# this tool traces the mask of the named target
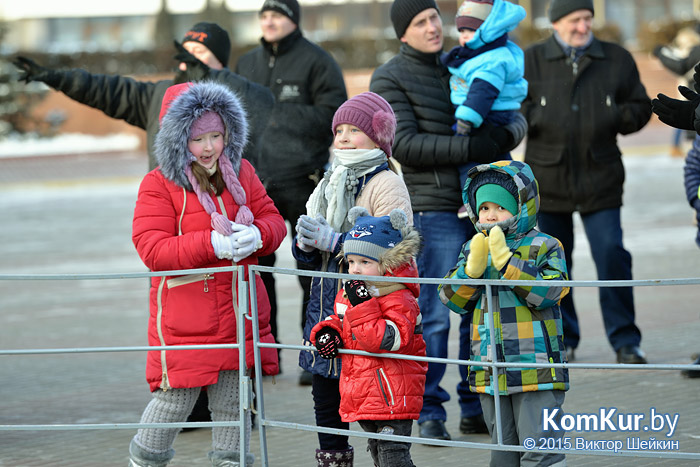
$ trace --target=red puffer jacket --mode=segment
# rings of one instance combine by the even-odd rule
[[[418,305],[419,285],[414,283],[401,284],[384,282],[375,284],[381,294],[354,307],[350,303],[342,290],[336,295],[335,312],[330,319],[317,324],[312,331],[311,341],[315,343],[315,334],[324,327],[331,326],[340,331],[345,349],[362,350],[373,353],[387,352],[419,356],[426,356],[426,349],[422,334],[421,316]],[[340,414],[343,421],[407,419],[418,419],[422,407],[427,363],[408,360],[381,358],[342,354],[342,367],[340,381]],[[395,270],[393,275],[401,277],[419,277],[413,262]],[[383,295],[382,290],[395,289],[397,284],[405,287]]]
[[[134,215],[132,238],[140,257],[151,271],[160,271],[231,266],[234,262],[217,259],[211,244],[211,219],[200,203],[195,193],[187,190],[165,178],[158,168],[146,175],[140,187]],[[148,338],[150,346],[236,343],[237,294],[235,274],[227,272],[203,275],[154,277],[151,282]],[[215,383],[221,370],[239,369],[238,349],[217,349],[213,350],[149,351],[147,361],[147,377],[151,390],[203,386]],[[239,180],[247,196],[247,205],[255,216],[254,224],[260,230],[263,247],[237,264],[244,265],[257,264],[257,256],[269,255],[277,249],[286,234],[284,221],[256,175],[254,169],[245,159],[240,164]],[[256,279],[257,300],[261,341],[270,343],[274,342],[269,323],[270,304],[262,281],[259,275]],[[235,218],[239,206],[226,189],[221,196],[213,198],[218,210],[230,219]],[[278,360],[276,349],[261,349],[263,375],[278,374]],[[252,329],[250,321],[246,320],[246,359],[248,368],[253,366]]]

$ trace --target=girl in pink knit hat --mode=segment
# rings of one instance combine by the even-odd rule
[[[147,174],[141,183],[134,213],[132,239],[140,257],[151,271],[161,271],[255,265],[258,256],[271,254],[278,248],[286,233],[285,223],[269,197],[250,163],[242,157],[248,134],[246,116],[238,98],[225,86],[213,83],[183,83],[169,88],[164,96],[160,130],[156,138],[155,152],[159,167]],[[237,342],[237,282],[234,271],[217,273],[156,277],[151,279],[148,339],[151,346],[226,344]],[[239,369],[238,349],[197,349],[147,352],[146,376],[153,397],[142,415],[141,423],[172,423],[186,421],[203,387],[207,389],[213,422],[237,420],[239,411]],[[164,467],[174,457],[173,442],[180,428],[145,428],[139,430],[130,443],[130,466]],[[208,454],[213,466],[232,465],[240,461],[240,433],[238,427],[212,427],[212,451]],[[261,342],[274,343],[269,324],[269,303],[262,280],[258,276],[256,285]],[[261,368],[255,369],[267,375],[279,373],[276,349],[261,349]],[[247,367],[253,368],[252,336],[245,339]],[[252,454],[247,454],[245,464],[253,463]],[[251,421],[245,421],[246,432],[250,431]]]
[[[347,273],[347,266],[337,256],[343,244],[342,237],[352,226],[347,217],[351,207],[362,206],[373,216],[386,216],[394,209],[401,209],[412,221],[412,211],[408,191],[391,156],[395,134],[396,122],[392,108],[380,95],[370,92],[364,92],[346,101],[335,113],[331,129],[334,135],[334,144],[332,165],[307,201],[307,213],[298,219],[293,250],[294,257],[319,271]],[[317,426],[349,429],[349,423],[343,422],[339,414],[340,398],[339,388],[340,358],[323,359],[314,348],[310,336],[312,327],[332,314],[335,296],[342,286],[338,280],[313,277],[311,295],[307,306],[303,342],[310,350],[300,352],[300,367],[312,374],[312,391]],[[354,455],[347,436],[318,433],[320,448],[316,450],[317,465],[352,465]]]

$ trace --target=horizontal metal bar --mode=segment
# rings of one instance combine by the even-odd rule
[[[211,344],[205,345],[181,345],[159,346],[143,346],[121,347],[100,347],[78,348],[64,348],[42,349],[20,349],[6,350],[0,349],[0,355],[24,355],[47,354],[61,354],[84,353],[119,352],[146,351],[175,350],[214,349],[238,349],[240,344]]]
[[[699,366],[692,364],[652,364],[588,363],[544,363],[491,362],[464,360],[434,357],[425,357],[410,355],[390,353],[371,353],[359,350],[339,349],[339,354],[347,354],[374,357],[407,360],[421,361],[433,363],[464,365],[476,365],[503,368],[558,368],[581,369],[642,370],[697,370]],[[271,348],[306,351],[315,350],[315,348],[310,346],[269,343],[258,343],[259,348]]]
[[[235,420],[233,421],[209,422],[191,422],[157,423],[116,423],[94,424],[52,424],[0,425],[0,431],[63,431],[86,430],[102,430],[125,429],[162,428],[168,429],[177,428],[200,428],[223,427],[231,426],[241,428],[242,425],[240,421]]]
[[[437,446],[477,449],[524,452],[528,452],[532,450],[519,445],[511,445],[445,440],[440,440],[408,436],[387,435],[383,434],[331,428],[295,423],[260,419],[259,423],[265,426],[296,430],[316,432],[364,438],[368,438]],[[622,456],[631,457],[667,458],[672,459],[700,459],[700,453],[684,452],[628,450],[613,451],[591,450],[580,450],[572,449],[568,450],[554,449],[548,449],[546,453],[558,453],[572,455]]]

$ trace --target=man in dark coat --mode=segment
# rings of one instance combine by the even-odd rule
[[[392,152],[395,159],[400,162],[414,212],[414,225],[424,239],[417,261],[420,278],[442,278],[454,265],[463,244],[475,233],[469,220],[458,218],[457,211],[463,205],[458,166],[467,163],[487,163],[497,160],[514,148],[525,137],[526,121],[520,116],[508,126],[498,128],[485,124],[467,137],[454,135],[454,110],[449,97],[449,71],[440,61],[443,45],[442,22],[436,2],[432,0],[395,0],[391,8],[391,18],[397,37],[402,42],[399,53],[388,62],[376,69],[371,79],[370,90],[382,96],[391,104],[397,119],[397,130]],[[429,363],[423,407],[418,421],[421,437],[437,439],[451,439],[445,427],[447,415],[443,405],[451,396],[439,385],[446,370],[445,364]],[[428,356],[446,358],[450,324],[450,312],[438,299],[437,285],[422,285],[419,299]],[[487,433],[478,396],[469,391],[466,366],[459,366],[461,380],[457,388],[461,411],[460,432],[465,433]],[[469,353],[469,320],[465,319],[460,326],[459,358],[467,361]]]
[[[617,135],[638,132],[651,118],[651,105],[631,54],[618,45],[598,40],[592,34],[593,0],[553,0],[549,14],[554,31],[550,38],[525,50],[525,77],[529,84],[528,94],[521,108],[529,124],[525,160],[532,168],[539,183],[541,203],[538,220],[540,230],[559,239],[564,247],[567,263],[572,269],[573,231],[573,212],[579,212],[590,245],[599,280],[632,280],[631,255],[623,247],[620,213],[625,175],[620,151],[616,142]],[[644,354],[640,349],[641,334],[635,323],[635,312],[632,287],[600,288],[600,304],[608,340],[616,352],[618,363],[647,363]],[[570,361],[581,337],[571,292],[562,302],[564,340]]]
[[[262,140],[261,158],[256,167],[259,177],[282,216],[294,227],[301,215],[306,213],[305,204],[323,173],[329,158],[329,149],[333,141],[331,126],[334,112],[348,98],[340,67],[326,51],[304,38],[299,27],[301,10],[296,0],[266,0],[260,10],[261,44],[240,58],[235,68],[236,72],[254,82],[270,88],[276,100],[269,123]],[[273,335],[277,336],[277,305],[274,276],[269,273],[261,273],[271,302],[271,323]],[[301,313],[301,329],[305,320],[305,306],[309,299],[311,277],[298,276],[303,293]],[[274,266],[275,254],[259,258],[259,265]],[[311,384],[310,373],[305,372],[301,374],[300,384]],[[307,269],[305,263],[296,262],[299,269]]]
[[[55,70],[40,66],[28,58],[18,56],[13,62],[22,72],[21,78],[27,81],[40,81],[57,90],[62,92],[75,101],[100,110],[110,117],[123,120],[147,131],[147,142],[149,157],[149,171],[156,167],[153,146],[158,129],[162,99],[166,89],[175,83],[208,80],[222,83],[237,93],[244,103],[250,128],[249,142],[243,156],[255,165],[258,158],[259,146],[258,142],[267,123],[274,100],[269,90],[233,73],[227,67],[231,47],[228,33],[217,24],[202,22],[194,25],[184,36],[182,44],[176,43],[177,53],[174,58],[180,63],[180,69],[173,80],[163,80],[155,82],[146,82],[123,76],[115,75],[92,74],[82,69]]]

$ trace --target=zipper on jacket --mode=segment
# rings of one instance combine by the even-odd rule
[[[382,394],[386,404],[390,407],[395,406],[395,402],[393,392],[388,379],[382,367],[376,370],[379,383]],[[393,408],[391,412],[393,415]],[[387,392],[388,390],[388,398],[387,396]]]
[[[162,291],[165,283],[162,279],[158,287],[157,300],[157,321],[156,323],[159,340],[161,346],[166,346],[162,330]],[[160,386],[163,391],[166,391],[171,388],[169,384],[167,371],[166,350],[161,350],[160,354],[162,374],[162,378]]]
[[[546,326],[544,321],[540,321],[541,325],[546,348],[548,355],[548,359],[549,363],[555,363],[553,359],[554,352],[553,351]],[[557,382],[555,368],[550,368],[553,382]]]
[[[207,274],[195,274],[175,277],[167,280],[167,284],[169,289],[175,288],[176,287],[193,283],[203,281],[203,289],[205,293],[209,291],[208,284],[208,279],[214,276],[211,274],[205,273]]]

